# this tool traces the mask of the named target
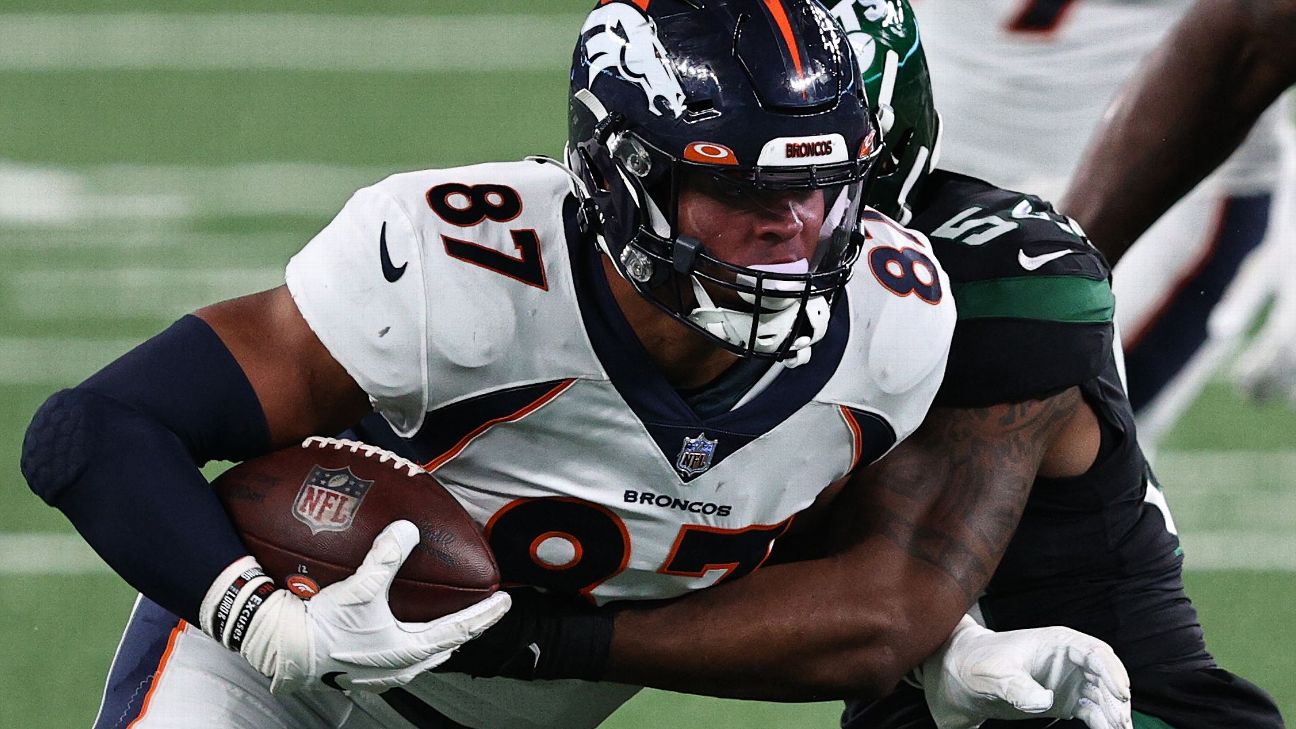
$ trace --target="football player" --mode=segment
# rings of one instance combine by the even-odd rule
[[[1116,267],[1113,277],[1129,392],[1145,449],[1152,451],[1242,340],[1250,320],[1271,293],[1288,285],[1261,269],[1239,279],[1245,259],[1266,240],[1275,245],[1294,232],[1274,230],[1273,193],[1282,180],[1296,180],[1296,160],[1279,150],[1296,142],[1296,126],[1275,107],[1255,121],[1286,84],[1275,80],[1291,70],[1292,0],[1241,3],[1228,0],[1199,0],[1187,23],[1171,33],[1194,0],[993,0],[977,3],[926,0],[919,3],[935,91],[948,124],[944,166],[1059,201],[1070,179],[1076,186],[1061,208],[1077,218]],[[1161,43],[1152,60],[1179,66],[1181,75],[1136,95],[1163,107],[1130,106],[1119,129],[1099,124],[1123,83]],[[1247,136],[1246,142],[1211,176],[1165,214],[1160,215]],[[1100,158],[1075,174],[1089,139]],[[1296,327],[1275,318],[1273,326]],[[1142,242],[1122,256],[1136,237]]]
[[[1130,403],[1122,388],[1113,343],[1113,301],[1107,264],[1074,222],[1040,198],[936,167],[945,116],[938,116],[914,14],[906,0],[863,1],[835,6],[860,57],[870,98],[877,105],[886,140],[880,174],[868,202],[926,234],[949,277],[959,313],[947,371],[932,412],[947,408],[983,408],[1057,397],[1058,392],[1078,392],[1062,415],[1070,424],[1048,447],[1050,453],[1069,448],[1075,458],[1060,462],[1046,456],[1033,476],[1030,496],[1012,542],[977,603],[986,625],[996,631],[1057,623],[1100,637],[1111,645],[1130,671],[1135,726],[1180,729],[1228,727],[1282,728],[1278,709],[1261,689],[1219,667],[1207,651],[1194,609],[1181,584],[1182,554],[1169,510],[1139,447]],[[927,712],[920,690],[904,687],[881,701],[850,702],[842,724],[852,729],[911,729],[943,725],[938,711]]]
[[[1029,484],[1015,476],[947,489],[877,488],[881,476],[910,475],[963,424],[941,420],[911,439],[939,386],[956,317],[947,282],[925,239],[864,208],[861,198],[881,148],[849,45],[825,8],[808,0],[600,2],[581,29],[573,69],[567,165],[546,159],[399,174],[361,191],[287,266],[285,287],[205,307],[39,408],[25,439],[22,467],[31,489],[62,511],[103,558],[143,594],[119,653],[98,725],[135,727],[579,727],[596,725],[642,685],[670,686],[696,671],[710,692],[793,699],[880,694],[935,650],[928,686],[974,723],[992,714],[1082,715],[1094,729],[1128,726],[1127,678],[1107,645],[1064,628],[996,635],[960,617],[1007,541]],[[775,569],[760,585],[783,601],[755,600],[740,631],[717,633],[703,616],[661,631],[606,613],[574,612],[537,641],[527,672],[540,683],[428,671],[501,618],[510,605],[506,593],[427,624],[397,623],[385,603],[386,586],[420,536],[408,521],[387,528],[353,578],[325,587],[308,603],[274,584],[243,546],[196,466],[212,459],[241,459],[349,426],[375,411],[483,526],[506,579],[606,604],[720,592],[763,564],[780,535],[820,525],[829,502],[852,559],[851,602],[825,604],[797,586],[800,574],[833,567]],[[803,677],[752,646],[793,650],[802,637],[759,618],[790,606],[835,630],[848,661]],[[1049,402],[1016,406],[980,431],[1009,434],[984,454],[1014,448],[1013,432],[1066,428],[1055,413],[1080,395],[1070,391]]]
[[[1296,0],[1280,0],[1246,5],[1222,0],[1197,0],[1127,85],[1092,136],[1093,142],[1080,162],[1062,203],[1108,254],[1123,252],[1163,213],[1238,147],[1264,112],[1284,90],[1296,83],[1296,54],[1291,51],[1296,32]],[[1289,263],[1296,251],[1296,91],[1286,91],[1279,106],[1279,168],[1285,170],[1274,189],[1266,244],[1247,262],[1209,326],[1211,331],[1237,338],[1271,291],[1275,304],[1256,340],[1244,351],[1235,373],[1244,389],[1260,401],[1277,396],[1296,403],[1296,288],[1291,285]],[[1255,135],[1266,135],[1268,121],[1262,121]]]

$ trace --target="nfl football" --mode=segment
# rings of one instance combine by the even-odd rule
[[[435,478],[413,463],[377,447],[349,440],[313,437],[303,443],[244,462],[221,474],[212,485],[248,548],[278,585],[307,600],[328,584],[350,577],[362,562],[375,537],[392,521],[405,518],[419,527],[420,541],[395,577],[388,599],[397,620],[421,622],[441,617],[484,599],[499,588],[498,566],[478,526],[458,502]]]

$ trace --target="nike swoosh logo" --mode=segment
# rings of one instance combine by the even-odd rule
[[[398,267],[394,265],[390,257],[385,235],[386,225],[384,220],[380,233],[380,259],[384,278],[389,282],[393,283],[399,280],[403,275],[408,265],[407,262]]]
[[[1018,257],[1018,261],[1022,268],[1028,271],[1033,271],[1052,261],[1078,251],[1068,249],[1035,256],[1028,256],[1025,251],[1019,249]]]
[[[345,691],[348,690],[344,688],[337,683],[337,678],[346,676],[347,675],[343,672],[334,671],[323,674],[320,679],[321,683],[333,689],[340,691]]]

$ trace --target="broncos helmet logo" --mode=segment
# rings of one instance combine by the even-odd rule
[[[624,3],[612,2],[595,9],[588,17],[581,31],[585,57],[589,64],[587,88],[591,87],[595,78],[604,70],[612,70],[625,80],[639,86],[646,96],[649,110],[658,117],[667,111],[677,118],[684,112],[684,93],[674,69],[667,60],[665,50],[657,36],[655,23],[632,6]]]

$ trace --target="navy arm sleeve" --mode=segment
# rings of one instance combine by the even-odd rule
[[[198,317],[186,316],[168,329],[129,352],[75,388],[59,391],[43,404],[28,427],[20,464],[30,487],[48,503],[60,509],[95,551],[133,587],[178,615],[197,625],[200,602],[220,571],[247,552],[198,467],[212,460],[240,460],[267,452],[270,441],[263,410],[242,369],[214,331]]]

